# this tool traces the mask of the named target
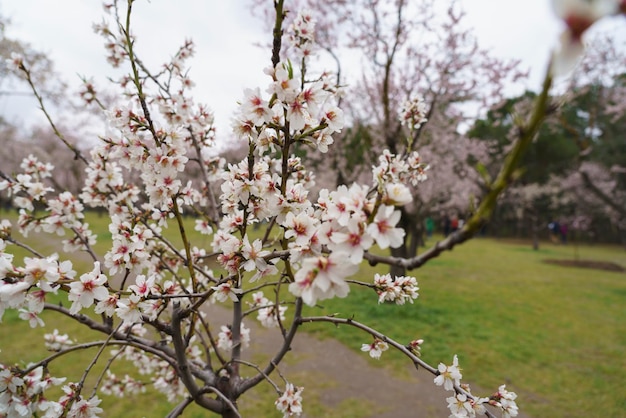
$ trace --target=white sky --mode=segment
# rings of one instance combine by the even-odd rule
[[[196,82],[195,99],[208,105],[215,113],[218,131],[228,130],[230,118],[244,88],[260,86],[264,90],[268,80],[261,70],[270,64],[270,52],[253,46],[253,42],[268,41],[271,36],[263,30],[263,23],[248,11],[249,0],[153,0],[135,2],[134,31],[138,39],[137,48],[144,60],[157,65],[165,61],[186,38],[192,38],[196,45],[196,55],[191,61],[191,78]],[[57,69],[72,86],[79,86],[77,74],[94,77],[97,83],[104,83],[106,74],[111,74],[103,52],[103,40],[92,32],[92,23],[101,21],[104,14],[99,0],[10,0],[1,2],[0,13],[13,20],[7,31],[8,36],[29,42],[36,49],[47,53],[54,61]],[[482,46],[492,48],[495,55],[506,58],[519,58],[531,71],[529,87],[535,89],[540,83],[550,50],[562,28],[561,24],[552,14],[549,0],[462,0]],[[0,113],[30,123],[37,111],[34,103],[28,111],[24,110],[27,100],[9,96],[0,96]]]

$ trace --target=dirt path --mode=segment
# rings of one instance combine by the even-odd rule
[[[294,384],[314,389],[319,395],[319,401],[330,407],[338,407],[343,401],[352,400],[369,408],[372,412],[352,418],[430,418],[449,417],[450,413],[445,400],[451,393],[433,384],[433,376],[426,372],[418,372],[410,365],[406,365],[412,370],[409,377],[398,377],[381,367],[374,367],[368,363],[366,353],[358,353],[333,339],[320,340],[304,332],[299,332],[292,345],[292,350],[281,364],[280,370],[288,378],[292,375],[297,375],[298,379]],[[268,330],[251,321],[246,321],[246,326],[250,328],[252,344],[250,349],[245,350],[255,356],[261,354],[269,355],[274,353],[282,339],[277,330]],[[229,323],[230,311],[219,307],[212,307],[210,314],[221,323]],[[486,394],[491,392],[477,389],[475,393]],[[306,401],[307,389],[303,394],[306,413]],[[530,418],[526,415],[520,414],[518,418]],[[313,418],[313,415],[303,415],[303,417]]]

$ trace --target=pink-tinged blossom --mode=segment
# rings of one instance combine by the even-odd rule
[[[289,126],[291,131],[299,131],[303,129],[305,125],[310,124],[311,116],[298,96],[291,101],[287,103],[287,117],[289,122]]]
[[[408,349],[412,352],[419,357],[420,355],[421,357],[421,347],[425,340],[421,339],[415,339],[410,342],[407,346]]]
[[[210,288],[215,292],[211,295],[211,299],[214,303],[217,302],[225,302],[229,299],[234,302],[238,302],[238,294],[242,293],[241,289],[234,288],[232,282],[228,281]]]
[[[250,120],[255,126],[262,126],[263,124],[272,120],[272,113],[267,101],[262,98],[259,87],[252,89],[244,89],[244,99],[240,110],[243,117]]]
[[[135,280],[135,285],[128,286],[128,289],[137,295],[141,297],[145,297],[152,293],[152,289],[154,286],[156,276],[153,275],[146,279],[146,275],[138,275]]]
[[[94,310],[96,314],[100,314],[104,313],[107,317],[112,317],[117,307],[117,303],[120,297],[116,294],[109,294],[108,297],[100,301],[96,305],[95,310]]]
[[[419,297],[417,280],[413,277],[407,276],[400,276],[392,279],[391,274],[380,275],[376,272],[374,280],[375,290],[379,296],[378,303],[389,302],[394,302],[399,305],[403,305],[407,301],[411,303]]]
[[[295,216],[292,212],[288,212],[282,225],[286,228],[285,235],[285,239],[295,238],[295,243],[298,245],[304,245],[308,244],[317,227],[318,223],[317,219],[314,218],[305,212],[302,212]]]
[[[407,126],[411,132],[420,128],[421,125],[428,121],[427,120],[426,115],[428,111],[424,100],[421,96],[417,96],[411,100],[406,101],[401,109],[399,119],[402,124]]]
[[[39,317],[37,312],[35,312],[25,309],[20,309],[19,317],[23,320],[28,320],[31,328],[35,328],[38,326],[42,327],[46,325],[45,324],[43,320]]]
[[[368,226],[367,231],[375,240],[381,249],[385,249],[389,247],[396,248],[402,245],[405,232],[403,229],[394,227],[399,222],[401,215],[400,211],[394,211],[394,207],[392,206],[381,205],[377,213],[373,222]]]
[[[279,63],[275,68],[273,72],[274,82],[267,91],[270,95],[275,93],[277,97],[282,103],[287,103],[291,102],[296,98],[299,85],[297,80],[293,78],[293,74],[289,75],[292,68],[290,63]]]
[[[280,321],[285,321],[285,311],[289,308],[286,306],[278,306],[278,309],[273,303],[263,308],[259,309],[258,313],[257,318],[262,325],[267,328],[273,328],[278,327]]]
[[[224,325],[220,327],[221,330],[218,334],[218,338],[217,345],[219,349],[226,350],[230,350],[233,345],[233,339],[232,332],[230,326]],[[246,328],[242,322],[240,329],[240,341],[243,348],[248,348],[250,341],[250,329]]]
[[[317,82],[309,84],[305,87],[299,95],[300,99],[305,103],[308,110],[311,115],[315,115],[319,112],[320,106],[328,97],[328,93],[322,89],[322,83]],[[329,115],[334,118],[344,115],[339,111],[334,115]],[[333,112],[330,109],[329,112]]]
[[[257,292],[252,295],[253,299],[253,307],[258,309],[257,321],[258,319],[264,327],[269,328],[277,327],[279,324],[278,318],[281,322],[285,320],[284,314],[287,309],[287,306],[280,306],[276,310],[276,304],[263,296],[263,292]]]
[[[68,418],[97,418],[99,414],[103,412],[103,409],[97,406],[102,402],[96,395],[88,400],[86,400],[80,396],[78,401],[73,403],[68,413]]]
[[[327,123],[327,129],[333,132],[340,132],[344,126],[344,116],[343,112],[340,108],[336,107],[330,107],[324,111],[322,121]]]
[[[475,414],[470,401],[465,394],[455,394],[455,396],[449,397],[445,399],[448,403],[448,407],[450,411],[454,417],[466,417],[475,416]]]
[[[294,277],[295,281],[289,285],[289,291],[296,296],[301,297],[307,305],[313,306],[320,300],[336,297],[346,297],[350,289],[344,278],[354,274],[358,269],[358,265],[347,262],[346,254],[334,252],[328,256],[311,257],[303,259],[301,268],[296,273]]]
[[[108,370],[103,380],[101,388],[101,392],[108,395],[114,395],[118,397],[122,397],[130,395],[137,395],[145,392],[145,385],[144,383],[133,378],[128,375],[124,375],[123,378],[119,378]]]
[[[279,398],[275,402],[276,408],[283,414],[283,418],[288,418],[302,415],[302,395],[303,387],[294,387],[292,383],[287,383],[285,390]]]
[[[351,216],[350,193],[348,189],[345,185],[340,185],[337,190],[330,193],[328,201],[324,203],[327,209],[323,219],[329,220],[331,219],[336,221],[339,225],[346,226]]]
[[[26,292],[32,286],[27,282],[21,281],[23,282],[10,283],[0,280],[0,320],[6,307],[17,308],[22,306],[26,299]]]
[[[208,235],[212,234],[213,231],[210,224],[207,220],[203,219],[197,219],[195,222],[195,228],[193,229],[204,235]]]
[[[54,378],[44,371],[42,366],[37,367],[24,376],[19,377],[14,375],[12,370],[6,367],[0,363],[0,416],[10,418],[40,416],[48,418],[57,417],[61,416],[63,410],[58,403],[45,400],[43,396],[44,391],[52,386],[61,384],[65,379]],[[46,411],[46,415],[40,415],[39,411]]]
[[[9,368],[5,368],[0,371],[0,392],[4,392],[7,391],[11,393],[15,393],[18,387],[22,386],[24,383],[23,379],[19,377],[14,375]]]
[[[79,281],[77,281],[70,283],[70,290],[68,298],[73,303],[70,309],[70,313],[74,314],[78,313],[81,309],[91,306],[94,302],[94,300],[104,300],[109,296],[108,289],[104,286],[107,282],[107,278],[100,270],[100,262],[94,262],[94,268],[91,272],[81,275]]]
[[[54,328],[53,333],[44,334],[45,345],[48,350],[57,352],[67,348],[73,345],[74,341],[71,340],[67,334],[59,334],[58,330]]]
[[[506,390],[506,385],[501,385],[498,390],[491,398],[502,410],[502,418],[509,418],[518,416],[519,411],[518,407],[515,401],[518,395],[514,392],[510,392]]]
[[[120,299],[117,303],[117,308],[114,310],[118,317],[122,319],[126,324],[131,324],[141,322],[142,318],[142,313],[140,309],[141,302],[141,298],[138,296],[133,294],[127,298]]]
[[[475,415],[476,416],[481,416],[485,414],[486,410],[485,404],[489,403],[489,399],[485,397],[481,397],[483,398],[478,398],[470,399],[470,404]]]
[[[246,261],[242,264],[242,268],[246,271],[261,270],[265,270],[267,267],[267,262],[262,258],[269,254],[269,251],[262,249],[262,241],[259,239],[254,240],[251,244],[246,234],[242,242],[241,255]]]
[[[399,183],[390,183],[385,186],[385,191],[383,201],[384,205],[397,206],[402,206],[407,204],[413,201],[413,197],[409,188],[403,184]]]
[[[364,223],[354,218],[350,218],[345,227],[333,233],[328,245],[331,250],[345,253],[353,264],[357,264],[361,262],[363,258],[364,251],[368,250],[373,244],[373,239],[368,232],[366,232]]]
[[[362,344],[361,351],[368,352],[370,356],[375,359],[379,359],[384,351],[388,350],[389,346],[386,342],[376,337],[371,344]]]
[[[453,365],[447,366],[442,363],[439,364],[438,369],[438,375],[434,379],[434,383],[439,386],[443,385],[445,390],[453,390],[455,385],[459,385],[462,377],[458,363],[458,359],[456,355],[454,355],[453,360]]]
[[[48,289],[50,283],[54,283],[58,281],[60,277],[58,262],[55,257],[43,258],[34,258],[24,257],[24,263],[25,265],[23,271],[25,280],[33,284],[40,282],[39,283],[42,288]]]

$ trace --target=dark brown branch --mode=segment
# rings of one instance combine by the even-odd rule
[[[224,412],[223,404],[214,399],[203,396],[192,374],[186,354],[186,347],[181,329],[181,309],[179,304],[175,302],[173,310],[171,328],[172,326],[172,337],[177,365],[176,369],[181,380],[189,392],[195,403],[209,410],[220,414]]]

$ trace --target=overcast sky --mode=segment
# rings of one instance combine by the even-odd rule
[[[169,57],[186,38],[193,38],[197,48],[197,55],[192,59],[191,77],[197,83],[195,99],[205,103],[215,111],[218,129],[228,129],[230,118],[244,87],[266,86],[267,78],[261,70],[270,63],[270,52],[252,45],[256,42],[270,39],[263,29],[263,23],[249,13],[247,0],[150,0],[135,3],[134,26],[141,55],[147,61],[157,65]],[[13,0],[1,2],[0,13],[10,18],[12,22],[7,31],[8,36],[29,42],[33,47],[46,53],[54,60],[56,67],[70,85],[79,85],[77,74],[94,77],[97,82],[103,82],[110,69],[104,58],[102,39],[92,32],[92,23],[101,21],[103,14],[100,0]],[[520,59],[531,72],[529,87],[536,88],[540,83],[550,50],[562,28],[561,24],[554,16],[550,7],[550,0],[463,0],[463,4],[482,46],[491,48],[497,56]],[[30,122],[35,111],[23,113],[24,99],[2,96],[0,100],[0,113],[9,114],[19,108],[26,122]]]

